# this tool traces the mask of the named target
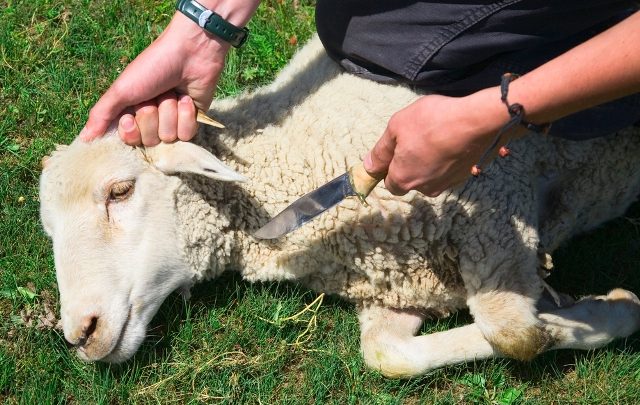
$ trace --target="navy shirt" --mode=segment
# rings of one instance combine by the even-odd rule
[[[318,33],[330,56],[349,72],[378,81],[402,83],[431,92],[454,96],[461,96],[499,84],[500,76],[506,72],[524,74],[611,26],[639,9],[635,1],[575,0],[433,1],[383,0],[318,0],[316,11],[316,22]],[[608,134],[632,124],[640,120],[640,95],[634,95],[578,113],[554,123],[551,133],[573,139],[584,139]]]

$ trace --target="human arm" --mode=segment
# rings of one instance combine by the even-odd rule
[[[208,33],[181,13],[176,12],[168,26],[155,41],[130,63],[90,111],[88,120],[80,135],[81,139],[88,140],[101,136],[112,122],[119,118],[118,130],[123,140],[129,144],[155,145],[160,141],[170,142],[177,139],[188,140],[194,136],[197,128],[195,107],[206,111],[212,100],[214,91],[223,68],[225,57],[231,45]],[[242,27],[248,22],[259,4],[259,0],[198,0],[202,5],[213,10],[234,25]]]
[[[432,197],[469,178],[471,168],[490,145],[496,133],[510,119],[506,107],[500,100],[500,87],[491,87],[465,97],[455,98],[433,95],[423,97],[392,116],[383,135],[365,159],[365,167],[370,174],[378,175],[386,173],[385,184],[392,193],[400,195],[414,189]],[[613,27],[534,70],[511,83],[509,89],[509,102],[523,104],[527,121],[535,123],[551,122],[578,111],[640,91],[640,11]],[[522,130],[510,132],[511,138],[520,134]]]

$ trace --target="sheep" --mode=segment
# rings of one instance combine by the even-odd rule
[[[150,147],[129,147],[120,141],[112,127],[104,137],[88,143],[77,140],[46,158],[40,182],[41,218],[44,230],[52,239],[64,334],[83,360],[121,362],[131,357],[144,339],[146,327],[164,299],[175,290],[187,291],[193,284],[235,269],[248,281],[290,280],[317,291],[334,294],[356,303],[361,327],[361,351],[367,365],[390,377],[412,377],[445,365],[499,356],[527,360],[546,350],[565,348],[589,349],[601,346],[616,338],[629,336],[640,328],[640,301],[633,293],[620,289],[574,302],[563,300],[543,281],[549,254],[567,239],[622,214],[640,191],[640,173],[635,162],[640,153],[640,130],[633,127],[607,138],[575,143],[533,134],[511,143],[511,156],[494,161],[480,176],[433,199],[412,191],[403,197],[392,196],[380,183],[368,198],[368,206],[349,199],[279,241],[256,240],[251,233],[297,198],[343,172],[358,161],[381,134],[391,114],[422,95],[406,87],[375,83],[341,72],[315,38],[305,45],[271,84],[238,97],[214,101],[210,113],[228,126],[225,130],[205,129],[193,143],[178,142]],[[439,333],[416,335],[425,318],[445,316],[468,306],[475,322]]]

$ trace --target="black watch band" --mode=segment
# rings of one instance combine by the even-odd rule
[[[237,48],[241,46],[247,40],[249,31],[246,27],[240,28],[228,22],[218,14],[206,8],[195,0],[179,0],[176,6],[176,9],[195,22],[202,28],[232,45]]]

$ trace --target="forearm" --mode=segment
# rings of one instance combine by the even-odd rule
[[[640,11],[606,31],[525,75],[510,85],[509,98],[510,103],[518,102],[525,107],[527,119],[532,122],[539,123],[550,122],[579,111],[628,95],[640,92]]]

